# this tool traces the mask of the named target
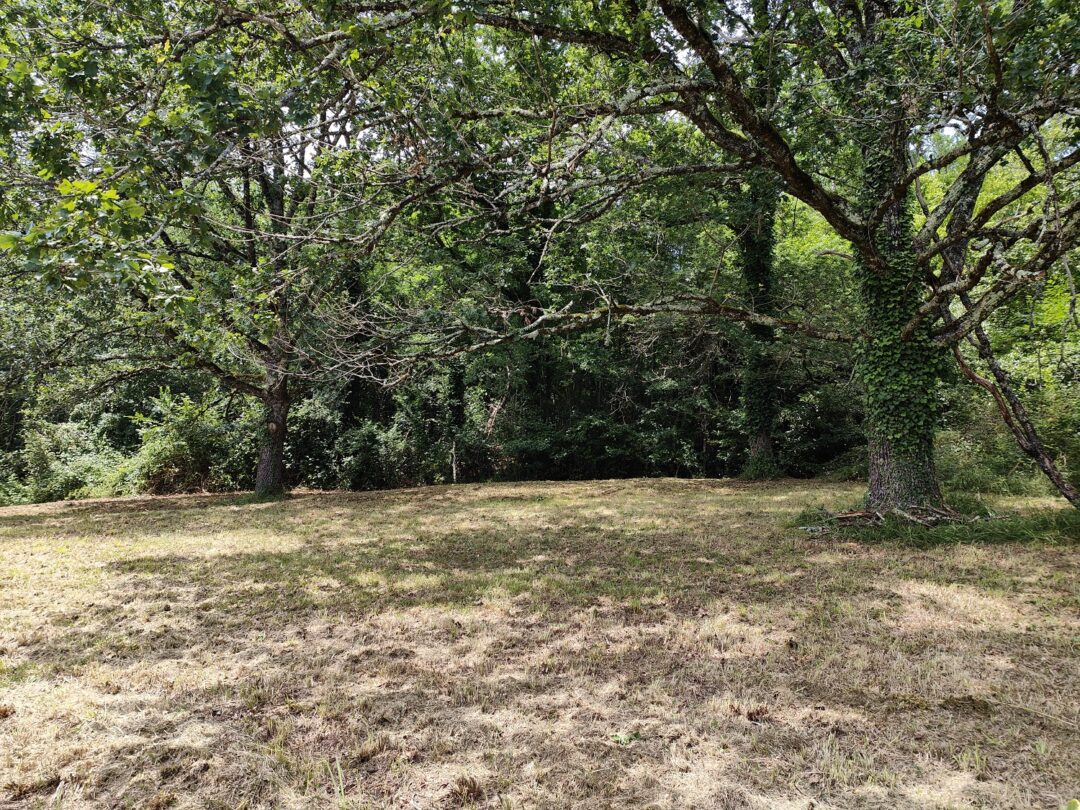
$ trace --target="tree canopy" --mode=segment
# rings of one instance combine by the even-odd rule
[[[27,478],[27,437],[72,405],[59,392],[84,388],[111,413],[158,407],[178,419],[173,391],[221,410],[217,431],[239,421],[260,449],[253,485],[263,495],[279,494],[292,479],[330,486],[360,482],[319,472],[375,456],[420,459],[410,480],[506,475],[675,473],[810,474],[834,466],[864,440],[869,508],[910,513],[943,507],[934,450],[942,431],[973,422],[972,393],[987,393],[1007,433],[1062,494],[1080,506],[1061,439],[1080,418],[1069,402],[1076,378],[1076,284],[1072,271],[1080,222],[1077,190],[1080,22],[1067,2],[754,0],[733,2],[290,2],[81,4],[64,0],[16,0],[0,12],[0,155],[8,182],[0,193],[6,441]],[[320,440],[289,436],[323,403]],[[246,422],[231,410],[234,396],[259,408]],[[1051,443],[1039,437],[1040,406],[1050,416]],[[57,369],[88,368],[80,384]],[[115,436],[93,440],[134,452]]]

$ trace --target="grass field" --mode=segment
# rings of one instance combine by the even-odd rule
[[[806,507],[851,505],[859,493],[853,486],[786,481],[762,486],[711,481],[640,480],[442,487],[368,494],[298,494],[281,503],[256,503],[239,496],[201,496],[70,503],[0,509],[0,807],[679,808],[1060,808],[1080,790],[1080,523],[1066,511],[984,525],[974,543],[952,530],[813,537],[792,525]]]

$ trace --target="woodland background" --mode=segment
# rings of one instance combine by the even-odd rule
[[[1080,341],[1075,302],[1076,20],[1064,4],[707,4],[564,3],[196,4],[174,9],[132,2],[104,7],[58,2],[8,4],[0,44],[3,187],[0,208],[0,502],[253,488],[261,445],[278,461],[271,487],[380,488],[453,481],[678,476],[866,478],[867,402],[899,449],[935,442],[941,480],[951,491],[1047,492],[986,392],[970,383],[945,349],[923,342],[928,319],[978,368],[977,340],[949,337],[951,318],[977,325],[1036,423],[1048,454],[1074,482],[1080,462]],[[899,314],[925,321],[902,336],[864,264],[881,259],[851,224],[883,217],[890,206],[945,245],[919,259],[924,279],[902,283]],[[808,174],[804,180],[770,150],[780,136]],[[860,201],[893,178],[882,203],[841,205],[844,195]],[[884,148],[900,148],[900,167],[875,164]],[[908,265],[885,252],[902,279]],[[713,32],[699,42],[687,25]]]

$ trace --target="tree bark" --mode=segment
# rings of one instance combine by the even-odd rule
[[[285,492],[284,446],[286,437],[288,411],[290,406],[286,381],[281,381],[270,388],[264,398],[265,414],[265,430],[256,474],[255,495],[260,498],[274,498],[282,496]]]
[[[779,182],[773,172],[758,167],[750,173],[745,189],[735,203],[735,226],[738,232],[741,271],[752,312],[768,316],[775,316],[774,286],[775,222],[779,196]],[[778,410],[774,345],[776,340],[775,329],[762,325],[750,325],[748,329],[750,344],[744,358],[740,392],[748,435],[748,458],[741,472],[743,478],[758,480],[777,478],[781,472],[775,453],[773,440]],[[752,74],[746,91],[756,105],[766,107],[772,102],[778,82],[778,73],[770,27],[772,23],[767,0],[751,0],[754,36],[751,51]]]
[[[933,447],[937,421],[935,394],[939,365],[937,352],[926,330],[908,340],[902,340],[900,333],[906,320],[918,305],[917,286],[892,267],[889,276],[883,277],[863,267],[863,288],[867,311],[865,335],[859,348],[861,373],[866,401],[869,471],[867,507],[886,511],[914,506],[940,506],[942,499],[935,468]],[[901,269],[905,263],[900,256],[894,259]]]
[[[742,471],[742,477],[759,480],[777,477],[780,472],[774,452],[773,434],[777,415],[777,390],[773,348],[776,333],[770,326],[752,325],[748,327],[749,342],[744,357],[740,392],[749,440],[747,461]],[[739,239],[743,280],[747,289],[751,310],[760,314],[773,315],[773,265],[774,243],[773,229],[776,205],[776,193],[769,178],[756,178],[741,203],[748,209],[746,219],[739,223],[741,227]]]
[[[865,312],[863,336],[859,346],[859,363],[866,402],[869,467],[868,507],[883,511],[900,510],[914,506],[941,506],[942,499],[934,461],[933,445],[937,422],[935,391],[941,368],[941,351],[935,347],[927,324],[906,339],[902,332],[921,304],[923,283],[914,252],[912,204],[909,195],[889,208],[874,236],[877,249],[885,261],[885,267],[874,267],[861,260],[857,266]],[[866,209],[876,207],[906,168],[902,122],[896,121],[894,128],[873,134],[864,153],[863,181]]]
[[[916,506],[938,506],[943,502],[935,468],[932,439],[914,447],[908,442],[898,443],[872,429],[868,439],[869,459],[869,484],[866,505],[870,509],[888,511]]]
[[[781,472],[776,456],[771,429],[761,429],[749,436],[747,461],[741,472],[740,477],[747,480],[770,480],[780,476]]]

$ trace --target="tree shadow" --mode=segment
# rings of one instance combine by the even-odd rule
[[[943,793],[917,794],[928,773],[959,783],[954,801],[1005,797],[1034,767],[1020,749],[997,750],[998,777],[970,781],[955,757],[998,739],[1042,739],[1065,746],[1071,732],[1046,719],[970,693],[977,675],[993,693],[1014,681],[1030,692],[1050,692],[1043,675],[1076,658],[1065,637],[1005,617],[957,622],[955,604],[992,609],[998,597],[972,602],[987,586],[1001,550],[955,562],[936,545],[908,550],[902,543],[851,544],[842,538],[810,539],[774,528],[801,505],[761,501],[771,520],[752,524],[746,500],[671,520],[640,505],[609,518],[604,498],[574,502],[510,487],[500,490],[433,491],[342,498],[317,494],[264,507],[222,497],[186,509],[172,502],[137,528],[210,519],[210,534],[239,532],[272,515],[282,550],[243,550],[243,541],[213,549],[145,554],[105,563],[102,591],[83,605],[57,605],[38,630],[21,637],[16,656],[57,690],[87,684],[86,710],[108,718],[117,733],[94,738],[83,724],[56,727],[71,737],[69,758],[95,777],[79,784],[92,801],[140,805],[192,793],[208,806],[332,805],[339,792],[360,805],[446,807],[470,801],[574,807],[650,805],[741,807],[782,803],[804,792],[840,806],[853,791],[884,784],[880,798],[905,807],[933,807]],[[1067,568],[1069,559],[1043,559],[1026,546],[1014,569],[989,582],[1009,605],[1038,585],[1038,572]],[[1062,785],[1075,758],[1070,754],[1034,788],[1043,798]],[[909,581],[944,584],[906,591],[895,584]],[[928,766],[923,755],[929,745],[946,747]],[[103,518],[144,520],[137,509]],[[1062,701],[1076,690],[1072,681],[1057,686]],[[901,626],[905,611],[926,625]],[[647,493],[663,501],[663,485]]]

